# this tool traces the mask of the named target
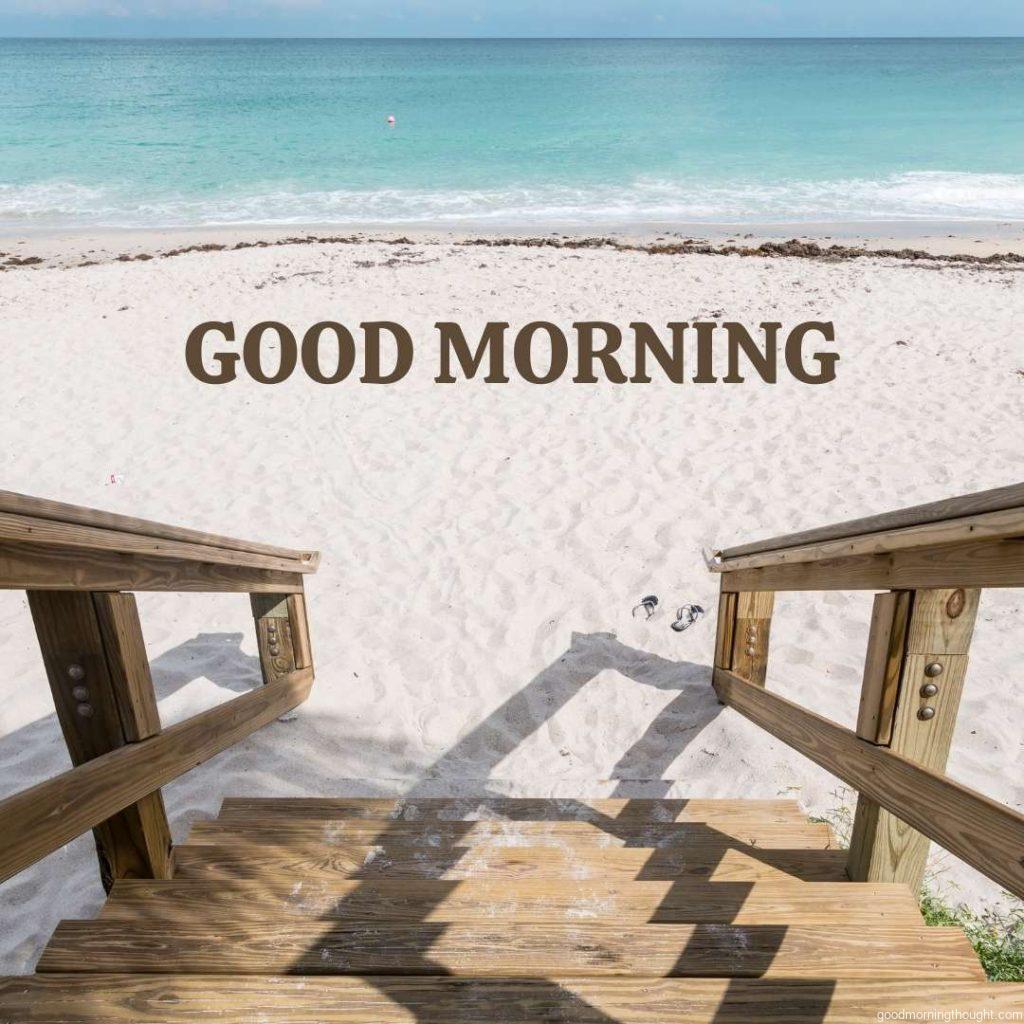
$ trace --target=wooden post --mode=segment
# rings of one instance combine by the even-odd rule
[[[736,593],[722,590],[720,594],[716,639],[714,667],[731,670],[732,666],[733,640],[736,622]]]
[[[160,730],[159,716],[134,597],[131,593],[101,593],[54,591],[28,591],[28,599],[58,717],[73,765],[80,765],[114,749],[156,735]],[[161,793],[158,789],[93,829],[103,883],[108,892],[116,878],[171,878],[173,871],[171,838]]]
[[[866,656],[856,732],[860,738],[879,745],[888,745],[891,740],[896,701],[899,689],[910,617],[912,591],[891,591],[875,595]]]
[[[960,701],[980,591],[960,588],[892,592],[876,596],[869,640],[857,733],[862,740],[884,746],[926,768],[941,772],[946,765]],[[924,876],[929,846],[928,838],[862,795],[858,799],[848,862],[848,875],[856,881],[904,882],[916,892]]]
[[[312,663],[304,598],[302,594],[251,594],[250,599],[256,627],[257,642],[264,684],[268,684],[298,669],[311,667]]]
[[[289,593],[288,598],[289,621],[292,635],[295,664],[297,669],[312,668],[313,662],[304,593]]]
[[[761,686],[765,686],[770,632],[774,601],[774,592],[760,592],[740,592],[735,595],[735,623],[732,639],[731,671],[744,679]]]

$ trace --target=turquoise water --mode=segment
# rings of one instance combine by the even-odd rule
[[[586,225],[677,222],[898,219],[1024,219],[1024,40],[266,40],[114,41],[0,40],[0,223],[7,227],[243,223]]]

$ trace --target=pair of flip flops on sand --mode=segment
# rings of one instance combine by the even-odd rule
[[[704,610],[701,606],[694,604],[685,604],[678,608],[675,619],[671,624],[671,628],[677,632],[683,632],[700,619],[704,614]],[[659,598],[655,595],[647,595],[631,610],[634,618],[638,617],[638,612],[642,610],[646,619],[650,619],[654,614],[659,604]]]

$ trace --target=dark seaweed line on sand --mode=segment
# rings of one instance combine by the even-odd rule
[[[381,238],[358,236],[327,236],[308,235],[287,237],[268,241],[240,241],[234,244],[200,243],[154,253],[125,253],[106,260],[88,260],[66,266],[65,269],[92,266],[105,262],[142,262],[195,253],[318,244],[344,245],[375,244],[392,246],[405,245],[438,245],[564,249],[569,250],[606,250],[643,253],[651,255],[713,255],[772,258],[797,258],[833,262],[842,262],[865,258],[887,258],[905,261],[983,266],[1024,264],[1024,253],[999,253],[983,256],[968,254],[936,254],[917,249],[871,249],[838,245],[823,247],[816,243],[794,239],[784,242],[765,242],[756,246],[746,246],[731,244],[716,246],[703,241],[687,239],[678,242],[632,243],[608,237],[570,238],[532,237],[472,238],[449,242],[441,240],[416,240],[405,237]],[[46,261],[40,256],[23,257],[11,256],[0,264],[0,271],[45,265]]]

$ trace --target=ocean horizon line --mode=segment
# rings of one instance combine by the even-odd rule
[[[324,35],[239,35],[235,34],[173,35],[114,35],[0,34],[0,41],[111,42],[129,41],[142,42],[234,41],[245,42],[275,41],[372,42],[502,42],[659,42],[844,42],[942,42],[995,41],[1024,42],[1024,35],[986,34],[972,35],[892,35],[876,36],[854,35],[684,35],[672,36],[625,35],[538,35],[526,36],[504,35],[376,35],[362,36]]]

